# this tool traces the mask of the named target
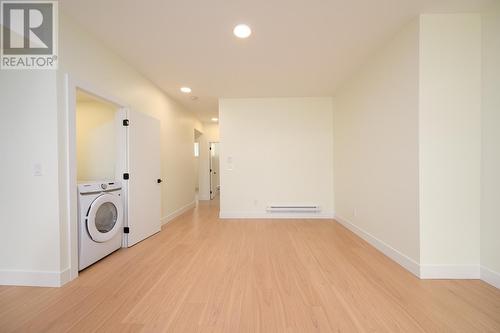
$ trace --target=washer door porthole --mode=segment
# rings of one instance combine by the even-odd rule
[[[120,197],[109,194],[103,194],[94,200],[91,205],[87,217],[87,229],[92,239],[97,242],[104,242],[109,240],[115,236],[121,229],[123,216],[123,209]]]

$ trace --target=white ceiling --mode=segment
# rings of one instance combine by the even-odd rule
[[[496,0],[244,0],[60,0],[61,9],[114,50],[172,97],[197,114],[203,122],[217,115],[217,98],[222,97],[273,97],[332,96],[336,88],[378,46],[418,14],[426,12],[448,12],[477,11]],[[237,23],[245,23],[251,26],[254,34],[246,40],[236,39],[231,32]],[[198,99],[194,101],[178,91],[181,86],[190,86]]]

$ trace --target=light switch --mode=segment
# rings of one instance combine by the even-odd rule
[[[43,171],[42,166],[40,163],[35,163],[33,166],[33,176],[41,176],[43,175]]]

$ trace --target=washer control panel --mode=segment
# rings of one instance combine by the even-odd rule
[[[80,183],[78,186],[78,191],[80,194],[87,193],[106,192],[119,190],[123,187],[122,186],[120,181],[114,181],[104,182],[100,181],[102,182],[96,182]]]

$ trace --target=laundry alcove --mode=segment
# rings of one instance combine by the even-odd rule
[[[160,164],[160,121],[141,112],[133,111],[125,104],[90,85],[68,79],[68,151],[69,157],[68,178],[68,244],[70,269],[69,280],[78,276],[78,209],[77,186],[78,182],[112,181],[121,182],[123,191],[124,223],[122,247],[129,247],[160,231],[161,199],[161,188],[162,184]]]

